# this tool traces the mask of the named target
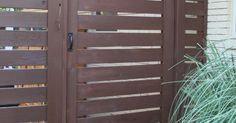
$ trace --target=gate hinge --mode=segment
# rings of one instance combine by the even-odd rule
[[[67,40],[67,49],[68,51],[72,51],[73,49],[73,33],[68,33]]]

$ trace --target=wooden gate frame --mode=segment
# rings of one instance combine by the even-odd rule
[[[48,88],[47,95],[48,103],[47,118],[47,122],[52,123],[66,123],[66,94],[67,82],[67,50],[66,45],[67,23],[67,0],[48,0],[48,77],[47,75],[48,81]]]
[[[77,33],[77,29],[73,27],[77,26],[77,16],[75,16],[77,13],[76,7],[77,5],[77,0],[48,0],[48,41],[49,39],[48,48],[48,100],[48,108],[47,117],[49,123],[76,123],[76,119],[74,117],[76,116],[74,107],[76,107],[75,101],[71,101],[67,102],[66,100],[74,100],[76,96],[75,93],[76,89],[74,85],[76,84],[75,80],[71,80],[70,78],[74,78],[75,70],[73,69],[76,64],[67,60],[73,58],[75,54],[67,52],[67,33],[72,32]],[[165,82],[172,81],[179,78],[179,74],[183,73],[183,71],[176,70],[167,70],[172,66],[180,59],[183,57],[183,53],[178,53],[176,52],[182,50],[184,45],[181,40],[183,39],[183,32],[181,32],[183,24],[181,19],[182,11],[181,7],[183,0],[164,0],[164,11],[165,15],[164,17],[165,21],[164,25],[164,29],[166,33],[164,33],[164,47],[172,47],[170,48],[164,48],[164,60],[169,62],[164,63],[164,74],[163,78]],[[169,112],[170,107],[175,93],[175,85],[163,85],[162,92],[162,122],[167,123]],[[74,35],[74,40],[76,40],[78,36]],[[205,17],[205,27],[207,22],[206,19],[206,14]],[[206,35],[206,27],[205,29],[204,36]],[[207,8],[205,5],[205,12]],[[205,4],[208,2],[205,0]]]

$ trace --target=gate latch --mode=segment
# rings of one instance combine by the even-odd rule
[[[72,51],[73,49],[73,33],[68,33],[67,40],[67,47],[68,51]]]

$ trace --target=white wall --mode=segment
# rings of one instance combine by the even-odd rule
[[[232,2],[235,1],[236,3],[236,0],[208,0],[208,34],[207,39],[216,43],[218,47],[224,47],[232,49],[233,52],[236,52],[236,37],[232,37],[232,14],[233,14],[232,7]]]

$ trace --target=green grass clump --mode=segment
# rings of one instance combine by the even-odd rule
[[[205,56],[207,57],[207,62],[204,64],[191,57],[186,57],[196,63],[197,68],[192,71],[186,75],[185,79],[181,82],[181,86],[176,97],[172,108],[172,112],[169,119],[169,123],[236,123],[236,67],[234,57],[230,53],[224,52],[219,52],[214,44],[209,44],[209,46],[205,52]]]

